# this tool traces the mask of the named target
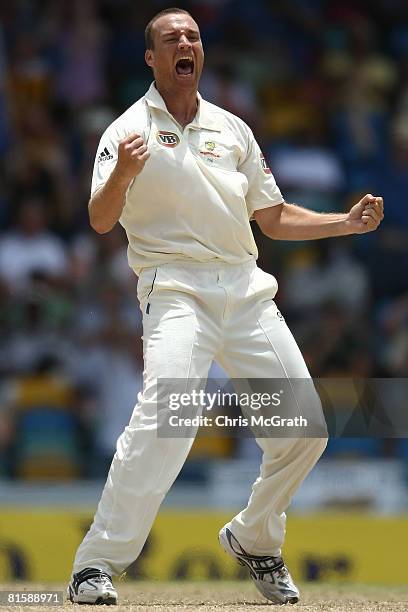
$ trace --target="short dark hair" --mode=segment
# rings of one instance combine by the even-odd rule
[[[157,20],[161,17],[168,14],[185,14],[191,17],[193,16],[186,10],[176,7],[172,7],[174,8],[169,8],[162,10],[155,15],[153,17],[146,26],[145,31],[145,41],[146,49],[154,49],[154,43],[152,33],[152,27]]]

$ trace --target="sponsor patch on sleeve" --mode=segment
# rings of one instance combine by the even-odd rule
[[[261,164],[263,171],[267,174],[271,174],[271,170],[269,167],[263,154],[261,152],[260,156]]]
[[[113,153],[112,155],[106,146],[100,153],[98,157],[98,161],[99,163],[108,161],[113,159]]]

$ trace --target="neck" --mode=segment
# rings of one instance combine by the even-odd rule
[[[198,103],[197,96],[197,89],[193,89],[184,91],[179,89],[168,88],[156,82],[156,87],[163,99],[169,112],[183,128],[193,120],[196,115]]]

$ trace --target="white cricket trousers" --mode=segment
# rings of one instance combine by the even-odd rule
[[[185,462],[194,438],[161,438],[157,434],[156,378],[198,380],[206,378],[213,358],[220,364],[231,378],[311,378],[296,342],[273,301],[277,288],[276,278],[258,268],[253,260],[241,265],[186,263],[169,264],[143,270],[138,281],[138,295],[143,313],[144,385],[128,425],[118,440],[117,447],[93,524],[78,549],[74,564],[74,573],[91,566],[113,575],[119,575],[137,558],[146,540],[161,503]],[[285,534],[285,512],[296,490],[320,457],[326,445],[326,438],[303,438],[261,438],[256,440],[264,453],[260,473],[254,484],[248,504],[231,522],[231,530],[245,549],[252,554],[279,555]],[[321,405],[315,393],[307,400],[316,404],[307,408],[309,414],[321,415]]]

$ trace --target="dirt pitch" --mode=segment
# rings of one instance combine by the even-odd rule
[[[118,581],[117,585],[121,603],[114,607],[105,607],[96,609],[117,612],[146,612],[152,610],[159,612],[179,612],[183,611],[194,612],[270,612],[274,609],[260,596],[249,582],[195,582],[162,583]],[[347,612],[353,610],[364,612],[377,612],[381,611],[394,612],[408,611],[408,587],[393,587],[313,585],[303,585],[301,589],[302,602],[285,609],[295,612]],[[51,612],[95,612],[95,607],[73,605],[68,601],[61,606],[0,606],[0,610],[15,612],[38,612],[44,610]],[[47,590],[47,585],[21,584],[1,585],[0,590],[4,591],[8,589],[17,591],[30,590]],[[48,590],[65,590],[65,586],[48,585]]]

